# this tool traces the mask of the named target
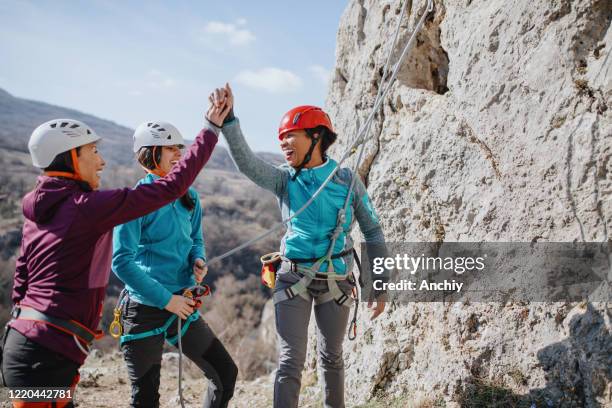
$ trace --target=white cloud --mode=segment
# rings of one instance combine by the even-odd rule
[[[146,73],[146,82],[148,87],[155,89],[165,89],[174,87],[176,85],[177,81],[173,78],[166,76],[156,69],[152,69]]]
[[[263,90],[272,93],[289,93],[297,91],[302,88],[302,79],[291,71],[281,69],[272,67],[267,67],[259,70],[244,70],[239,73],[235,79],[235,81],[248,87]]]
[[[240,18],[236,20],[236,24],[239,25],[246,25],[247,21],[245,18]]]
[[[201,39],[207,43],[217,43],[219,40],[228,42],[231,46],[245,46],[253,42],[256,38],[252,32],[245,28],[239,27],[235,24],[212,21],[207,23],[204,29],[204,35]],[[236,23],[239,25],[243,26],[247,23],[245,19],[239,19]]]
[[[330,77],[330,71],[323,67],[324,66],[317,65],[313,65],[309,67],[309,68],[313,75],[318,79],[324,84],[327,85]]]

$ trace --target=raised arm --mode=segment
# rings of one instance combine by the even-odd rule
[[[223,125],[222,132],[226,139],[229,146],[232,158],[239,170],[251,180],[259,186],[272,192],[277,195],[281,195],[286,188],[289,173],[266,162],[253,153],[246,141],[241,130],[239,120],[235,118]]]
[[[230,86],[227,83],[224,88],[218,88],[208,97],[211,104],[219,109],[225,106],[229,106],[230,110],[223,123],[222,131],[230,148],[230,152],[233,160],[239,170],[255,183],[261,187],[273,192],[278,196],[284,192],[289,175],[288,171],[284,171],[266,162],[254,154],[248,145],[242,133],[238,119],[234,117],[234,97]]]
[[[210,157],[218,139],[217,130],[210,126],[206,126],[197,136],[194,142],[185,155],[169,174],[149,184],[141,184],[133,189],[128,188],[97,191],[82,195],[81,201],[77,204],[87,218],[91,220],[96,229],[101,232],[107,231],[116,225],[122,224],[156,210],[182,196],[187,190]]]

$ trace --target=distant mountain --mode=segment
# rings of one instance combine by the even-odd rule
[[[114,122],[75,110],[45,103],[16,97],[0,88],[0,148],[27,152],[27,142],[31,133],[35,127],[51,119],[64,118],[72,118],[85,122],[104,138],[101,149],[105,159],[109,165],[119,165],[130,166],[134,164],[134,159],[131,147],[133,129],[118,124]],[[206,168],[230,171],[237,171],[226,149],[218,145]],[[263,158],[276,164],[282,163],[283,159],[281,155],[273,153],[261,153]]]
[[[110,121],[74,110],[15,97],[0,88],[0,166],[4,171],[0,173],[0,325],[4,324],[10,310],[10,296],[15,265],[15,258],[21,238],[22,214],[20,202],[25,193],[33,188],[40,171],[32,166],[27,149],[27,141],[33,129],[40,124],[54,118],[72,118],[83,121],[94,128],[104,139],[101,149],[108,164],[102,177],[102,188],[114,188],[132,186],[145,174],[135,163],[132,153],[131,145],[133,130]],[[225,252],[261,233],[280,220],[279,208],[274,195],[260,188],[237,171],[226,149],[217,145],[212,157],[192,185],[200,195],[204,214],[203,225],[207,252],[211,257]],[[281,231],[210,266],[208,282],[212,284],[220,275],[231,274],[239,280],[258,273],[260,267],[259,256],[277,249]],[[112,274],[107,294],[116,295],[122,286]],[[283,161],[281,155],[270,153],[260,153],[263,159],[277,164]]]

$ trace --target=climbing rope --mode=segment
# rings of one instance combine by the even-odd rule
[[[183,369],[182,360],[183,353],[182,348],[182,341],[181,339],[184,333],[182,333],[182,320],[179,316],[177,319],[177,341],[179,362],[178,383],[178,387],[179,401],[182,408],[185,408],[182,390],[182,373]],[[202,303],[201,297],[210,295],[211,291],[209,285],[199,285],[199,284],[186,289],[182,295],[195,301],[194,310],[198,310]]]
[[[265,238],[279,230],[304,211],[310,206],[332,179],[340,168],[341,164],[350,156],[353,149],[361,143],[365,144],[371,123],[397,76],[400,68],[408,52],[412,47],[417,35],[420,31],[425,21],[426,16],[433,10],[433,0],[428,0],[427,7],[414,30],[408,42],[404,47],[387,84],[383,90],[382,83],[386,78],[381,78],[381,84],[378,95],[371,112],[366,121],[357,133],[354,141],[347,149],[339,161],[334,169],[306,203],[293,214],[279,223],[272,227],[267,231],[224,253],[214,257],[209,260],[209,264],[222,260],[247,247]],[[384,70],[386,72],[394,48],[390,48]],[[398,23],[394,37],[394,46],[399,33],[401,20]],[[409,2],[404,2],[404,10]]]
[[[383,83],[387,75],[391,57],[399,36],[400,27],[409,2],[405,0],[397,25],[391,46],[389,50],[376,96],[374,107],[372,114],[378,113],[380,103],[395,80],[402,62],[412,47],[417,35],[421,30],[427,16],[433,9],[433,0],[428,0],[426,9],[412,33],[412,34],[405,46],[385,90],[383,92]],[[339,229],[344,223],[344,218],[350,202],[350,198],[355,186],[356,177],[352,177],[348,192],[344,201],[344,206],[338,213],[338,222],[333,236],[331,245],[329,249],[328,256],[330,255],[339,236],[340,236]],[[348,339],[352,341],[357,338],[357,315],[359,306],[359,302],[355,301],[355,307],[351,321],[348,330]],[[359,148],[359,153],[353,167],[353,175],[358,174],[359,167],[363,158],[363,154],[365,150],[365,142]],[[372,124],[372,120],[367,121],[366,136],[369,132]],[[359,297],[356,284],[353,296],[357,300]]]

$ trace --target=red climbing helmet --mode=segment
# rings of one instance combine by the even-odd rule
[[[279,127],[279,138],[281,141],[286,133],[295,130],[314,128],[318,126],[325,126],[330,132],[334,132],[329,116],[319,107],[308,105],[296,107],[285,113],[281,120]]]

